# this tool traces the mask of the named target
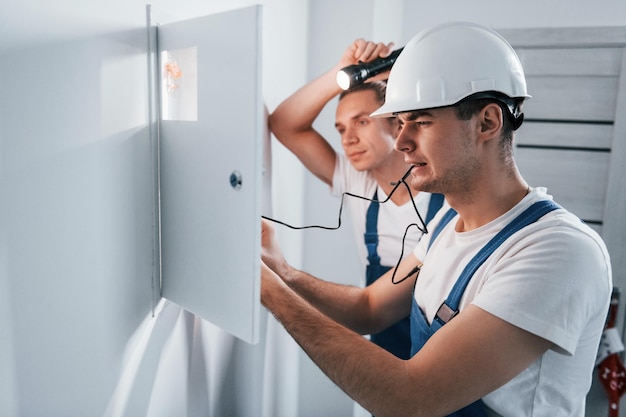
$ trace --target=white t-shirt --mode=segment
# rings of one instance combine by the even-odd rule
[[[597,350],[608,309],[612,285],[609,255],[601,238],[590,228],[569,212],[560,209],[552,212],[508,238],[485,262],[475,273],[466,290],[460,304],[461,311],[470,303],[504,320],[554,343],[555,347],[508,383],[483,398],[492,416],[519,417],[584,417],[586,395],[590,387]],[[413,252],[424,264],[415,287],[415,299],[430,321],[468,262],[494,235],[534,202],[551,198],[545,188],[536,188],[510,211],[478,229],[461,233],[454,231],[458,215],[443,229],[427,253],[426,248],[431,235],[426,235]],[[443,208],[432,221],[432,228],[447,210]]]
[[[393,267],[397,264],[402,250],[402,239],[408,225],[415,223],[421,226],[412,203],[408,201],[401,206],[397,206],[393,201],[389,201],[379,205],[379,211],[377,228],[379,239],[377,250],[382,265]],[[337,154],[336,162],[331,191],[333,195],[340,197],[346,192],[371,199],[378,189],[378,201],[384,201],[388,196],[382,191],[373,177],[368,171],[356,171],[343,154]],[[365,265],[367,265],[367,252],[364,241],[367,211],[370,205],[370,201],[345,195],[344,200],[344,205],[350,215],[360,257]],[[404,244],[404,256],[408,255],[416,246],[423,233],[414,226],[410,226]],[[413,190],[416,207],[425,222],[430,198],[430,193],[421,192],[416,194]]]

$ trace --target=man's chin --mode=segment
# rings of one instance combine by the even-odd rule
[[[411,188],[411,190],[417,192],[422,192],[435,193],[438,191],[433,191],[435,187],[419,178],[413,177],[410,178],[409,184]]]
[[[356,161],[358,162],[350,161],[353,168],[357,171],[362,172],[367,171],[371,169],[370,165],[362,162]]]

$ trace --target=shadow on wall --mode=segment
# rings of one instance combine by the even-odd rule
[[[129,342],[124,357],[123,370],[103,417],[139,416],[170,416],[174,415],[199,417],[238,416],[260,416],[264,383],[260,383],[263,376],[264,350],[263,344],[252,346],[224,332],[215,326],[189,313],[173,303],[162,299],[156,309],[156,317],[146,317]]]
[[[232,398],[221,394],[225,388],[221,381],[226,381],[231,373],[229,369],[233,362],[234,345],[237,340],[209,323],[187,312],[174,304],[162,299],[155,310],[155,317],[147,316],[130,340],[126,349],[122,373],[104,414],[104,417],[177,415],[198,416],[217,416],[216,411],[225,407],[223,401],[232,402]]]

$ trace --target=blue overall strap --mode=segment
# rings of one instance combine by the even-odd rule
[[[428,224],[442,206],[444,201],[444,195],[435,193],[430,195],[429,204],[425,220],[425,223]]]
[[[457,213],[454,209],[450,208],[444,215],[433,231],[429,242],[427,250],[429,249],[437,237],[443,229],[457,214]]]
[[[439,309],[431,325],[432,329],[437,329],[441,327],[457,314],[461,298],[468,284],[475,272],[496,249],[509,237],[526,226],[535,222],[546,214],[561,207],[551,200],[543,200],[536,202],[519,215],[492,238],[474,257],[466,266],[446,299]]]
[[[375,192],[367,212],[366,219],[366,231],[364,235],[365,243],[368,253],[368,264],[366,268],[366,285],[370,285],[391,268],[380,264],[380,258],[377,252],[378,240],[378,233],[377,229],[379,205],[377,192]],[[410,359],[410,353],[411,344],[410,335],[410,318],[406,317],[395,323],[378,333],[372,334],[370,338],[372,342],[398,357],[404,359]]]
[[[370,265],[376,265],[380,264],[380,258],[377,253],[378,239],[377,226],[379,206],[380,205],[377,194],[377,189],[373,196],[366,215],[366,229],[364,235],[365,244],[368,254],[367,258]]]

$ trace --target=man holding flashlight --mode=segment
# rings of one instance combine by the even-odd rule
[[[351,397],[377,416],[465,416],[583,417],[597,351],[609,305],[612,286],[611,266],[607,249],[598,234],[552,200],[545,188],[527,185],[517,168],[513,153],[513,139],[523,120],[522,105],[529,97],[520,60],[506,40],[489,28],[469,23],[448,23],[418,33],[405,47],[391,70],[385,102],[372,116],[398,118],[401,127],[395,145],[412,167],[410,180],[415,188],[444,194],[451,208],[440,211],[430,224],[430,231],[398,268],[395,281],[391,272],[364,289],[324,282],[289,266],[282,256],[271,225],[263,222],[262,304],[268,308],[320,368]],[[383,327],[408,313],[411,317],[412,357],[407,360],[398,359],[378,347],[364,342],[359,335]]]
[[[333,195],[341,196],[345,191],[377,201],[385,201],[394,187],[394,183],[406,173],[410,166],[404,162],[402,154],[394,150],[394,141],[400,127],[395,119],[373,119],[369,115],[383,103],[386,85],[383,80],[361,83],[343,92],[337,83],[337,73],[342,68],[362,62],[368,62],[389,56],[392,46],[358,39],[347,48],[337,65],[301,88],[279,105],[269,118],[270,128],[279,141],[298,157],[309,171],[331,187]],[[421,238],[422,232],[413,227],[409,229],[403,243],[403,237],[408,225],[419,222],[413,204],[424,214],[427,223],[443,204],[443,197],[438,195],[431,199],[431,194],[414,192],[414,203],[405,187],[398,187],[386,204],[351,198],[345,200],[352,218],[360,255],[366,266],[364,285],[369,285],[396,263],[404,243],[404,253],[409,253]],[[371,336],[372,341],[400,358],[408,359],[410,350],[409,320],[406,316],[393,325]],[[322,110],[337,95],[339,100],[336,110],[335,126],[340,136],[344,154],[337,153],[329,143],[312,125]]]

